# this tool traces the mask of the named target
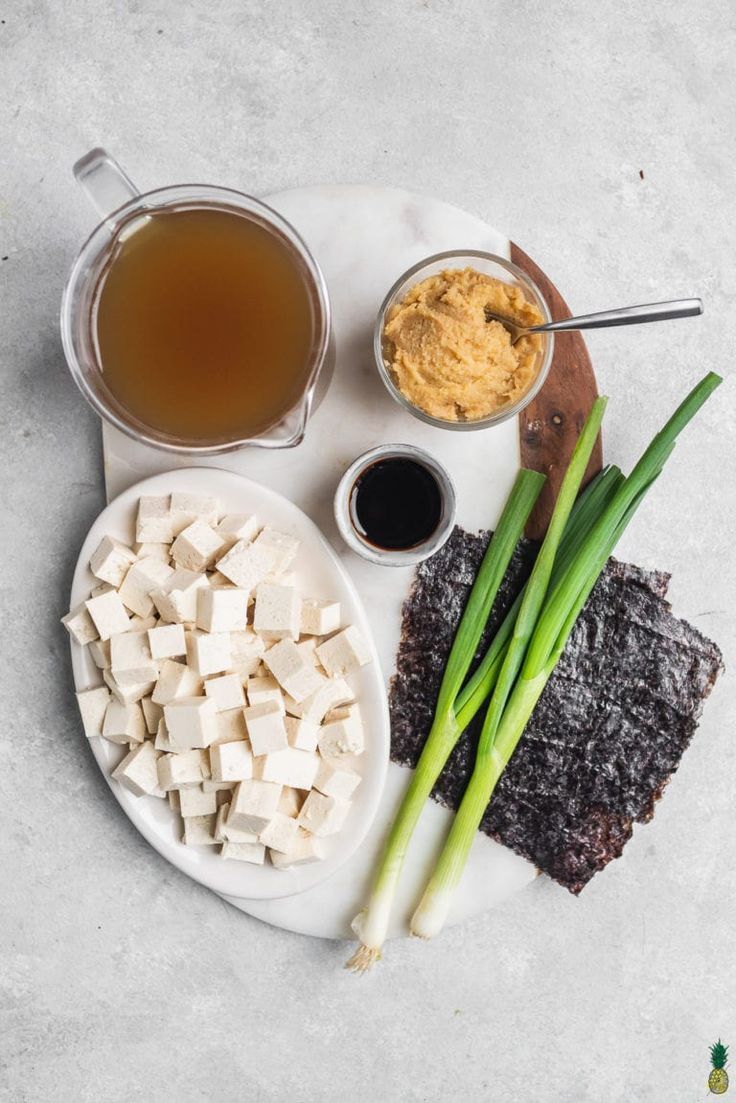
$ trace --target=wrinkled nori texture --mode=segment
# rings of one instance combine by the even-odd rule
[[[670,575],[646,571],[611,559],[581,614],[562,657],[546,687],[522,739],[494,794],[481,825],[482,830],[536,864],[539,869],[576,894],[613,858],[619,857],[636,821],[646,822],[694,733],[702,706],[723,666],[719,648],[684,621],[675,619],[665,598]],[[429,729],[441,678],[454,633],[490,534],[472,535],[457,527],[444,548],[418,568],[412,591],[404,606],[397,669],[391,687],[392,759],[401,765],[414,766]],[[433,793],[435,800],[456,809],[471,771],[483,709],[454,751]],[[524,540],[515,553],[491,615],[480,656],[529,571],[536,547]]]

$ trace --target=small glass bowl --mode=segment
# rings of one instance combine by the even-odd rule
[[[406,271],[390,289],[379,310],[374,331],[374,356],[379,375],[387,389],[396,402],[420,420],[436,427],[458,431],[472,431],[489,428],[517,415],[535,396],[544,384],[551,365],[554,348],[554,333],[540,334],[542,342],[537,373],[533,383],[518,401],[487,417],[466,421],[438,418],[431,415],[410,401],[396,385],[383,353],[383,333],[387,312],[405,296],[409,289],[421,281],[446,269],[471,267],[489,276],[520,287],[528,298],[537,306],[545,323],[552,321],[549,308],[538,287],[529,276],[509,260],[487,252],[475,250],[453,250],[435,254],[419,262]]]
[[[453,531],[456,514],[456,498],[454,486],[448,473],[429,453],[412,445],[404,444],[389,444],[379,446],[362,454],[347,468],[338,485],[334,500],[334,516],[340,534],[345,542],[356,554],[375,564],[390,566],[413,566],[427,559],[443,546]],[[383,549],[371,543],[358,532],[353,521],[352,506],[352,491],[361,474],[379,460],[405,456],[426,468],[435,478],[440,492],[442,507],[440,519],[436,528],[430,536],[419,544],[407,549]]]

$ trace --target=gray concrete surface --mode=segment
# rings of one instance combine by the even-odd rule
[[[78,546],[103,502],[99,428],[65,373],[57,332],[58,301],[67,266],[93,219],[69,177],[72,160],[94,144],[105,143],[143,187],[198,178],[262,193],[295,184],[328,181],[393,183],[443,197],[475,211],[514,237],[559,281],[573,308],[584,310],[692,293],[704,295],[708,312],[700,322],[594,335],[590,343],[601,385],[613,397],[606,432],[607,455],[625,463],[693,378],[709,367],[730,374],[736,333],[734,317],[734,15],[730,0],[644,4],[441,2],[186,3],[11,0],[0,11],[0,257],[3,550],[0,760],[0,1099],[15,1101],[403,1101],[532,1099],[550,1103],[689,1102],[706,1098],[707,1046],[720,1037],[736,1046],[733,679],[724,679],[709,704],[700,731],[650,826],[638,830],[626,853],[576,900],[544,880],[512,902],[429,945],[394,944],[380,970],[361,982],[341,971],[346,947],[285,934],[242,916],[165,865],[122,819],[80,735],[71,689],[67,642],[59,627]],[[674,608],[718,640],[734,665],[734,396],[730,380],[680,445],[672,466],[625,542],[628,556],[672,571]]]

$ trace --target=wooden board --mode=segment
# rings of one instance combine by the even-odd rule
[[[555,350],[549,374],[544,386],[534,400],[518,415],[521,465],[547,474],[547,480],[527,527],[527,536],[539,540],[546,530],[561,481],[583,424],[598,393],[596,381],[588,351],[581,334],[575,331],[555,334]],[[571,317],[571,313],[560,293],[545,274],[513,241],[510,246],[510,259],[534,280],[548,304],[553,320]],[[586,474],[586,482],[602,468],[602,441],[599,435]]]

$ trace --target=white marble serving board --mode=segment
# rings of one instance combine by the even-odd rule
[[[509,257],[509,241],[477,218],[446,203],[400,190],[357,186],[322,186],[291,190],[266,197],[303,235],[325,274],[333,306],[337,364],[329,391],[310,421],[304,442],[296,449],[276,451],[252,449],[200,461],[242,473],[281,492],[303,509],[318,525],[341,556],[364,601],[386,679],[392,676],[399,635],[401,606],[411,583],[412,569],[372,566],[347,549],[340,539],[332,515],[332,498],[341,474],[358,454],[383,442],[409,442],[426,448],[446,466],[457,487],[458,523],[471,530],[494,526],[519,465],[517,420],[481,432],[451,432],[427,426],[398,407],[385,390],[372,363],[372,329],[381,300],[402,271],[432,253],[449,249],[478,248]],[[407,770],[391,765],[384,799],[375,824],[357,856],[326,882],[303,894],[282,900],[254,901],[227,898],[233,905],[273,925],[329,939],[349,936],[349,921],[364,902],[371,870],[407,780]],[[479,833],[449,922],[456,922],[490,908],[535,879],[535,867]],[[138,444],[105,424],[103,433],[108,500],[142,477],[198,462],[187,456],[178,457]],[[392,935],[402,935],[451,818],[447,811],[429,802],[416,833],[396,909]]]

